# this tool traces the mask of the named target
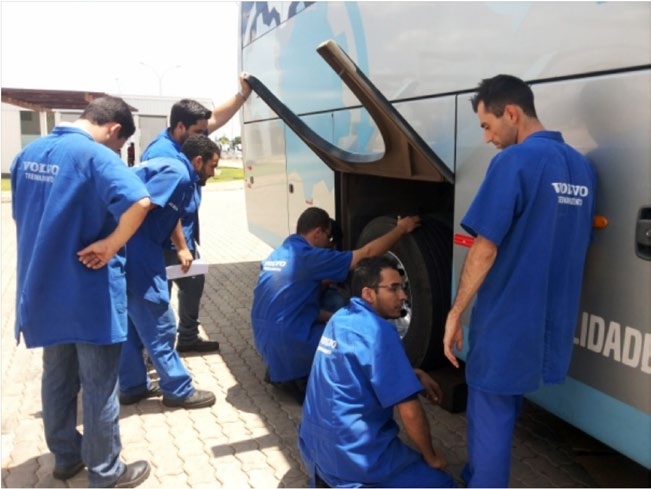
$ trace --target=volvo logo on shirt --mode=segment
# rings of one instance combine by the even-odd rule
[[[321,336],[320,343],[318,347],[318,350],[325,354],[330,355],[333,349],[336,349],[337,345],[337,341],[333,339],[329,338],[325,336]]]
[[[263,263],[263,270],[266,271],[280,271],[286,266],[287,262],[284,260],[268,260],[264,262]]]
[[[41,163],[29,161],[25,161],[23,164],[23,169],[25,178],[32,180],[52,183],[59,172],[59,165]]]
[[[589,195],[589,190],[587,186],[558,182],[550,183],[558,196],[558,204],[581,206],[583,205],[583,199]]]

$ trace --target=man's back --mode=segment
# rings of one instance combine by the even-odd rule
[[[267,259],[262,262],[262,269],[255,289],[251,315],[256,345],[268,364],[272,380],[279,382],[307,376],[312,361],[313,351],[307,351],[306,343],[317,345],[321,332],[312,331],[311,327],[317,320],[319,312],[319,296],[322,280],[329,279],[342,282],[347,276],[352,256],[351,252],[341,252],[311,246],[302,236],[294,234],[287,238],[282,246],[273,251]]]
[[[181,154],[173,158],[155,158],[133,169],[134,173],[143,181],[151,196],[151,202],[158,207],[149,212],[143,223],[131,240],[127,249],[127,279],[130,292],[144,295],[149,301],[158,302],[162,296],[168,297],[163,254],[163,249],[180,218],[188,212],[194,212],[193,197],[198,177],[185,157]]]
[[[564,142],[558,132],[540,131],[529,136],[524,142],[509,147],[496,156],[489,167],[486,177],[461,225],[474,235],[480,235],[496,244],[499,250],[494,264],[478,292],[470,332],[470,358],[467,373],[469,385],[504,395],[536,390],[542,377],[545,382],[558,382],[564,379],[571,351],[585,256],[590,239],[594,202],[595,175],[587,160]],[[515,352],[529,368],[512,369]]]
[[[18,285],[16,333],[22,328],[27,346],[41,346],[65,342],[83,341],[104,344],[122,341],[126,335],[126,325],[120,320],[115,301],[123,302],[124,288],[123,272],[124,260],[119,254],[101,270],[89,271],[79,263],[76,252],[113,231],[121,214],[137,201],[147,195],[143,185],[111,150],[93,141],[89,134],[75,127],[57,125],[52,134],[34,142],[18,155],[12,167],[12,209],[17,228],[18,248]],[[93,304],[92,308],[77,307],[81,304]],[[111,294],[99,293],[110,289]]]

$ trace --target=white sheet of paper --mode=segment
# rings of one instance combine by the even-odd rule
[[[173,265],[166,267],[167,279],[172,280],[180,278],[185,278],[197,275],[206,274],[208,270],[208,264],[200,259],[198,259],[193,261],[191,266],[187,273],[183,273],[181,269],[181,265]]]

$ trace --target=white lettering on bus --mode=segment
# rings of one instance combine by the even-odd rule
[[[651,334],[642,332],[635,328],[628,326],[622,327],[620,323],[613,321],[606,323],[605,319],[596,315],[583,312],[579,332],[579,336],[574,338],[575,345],[604,356],[629,367],[639,369],[646,374],[651,374]]]

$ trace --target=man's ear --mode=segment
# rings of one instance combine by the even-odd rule
[[[191,163],[194,169],[198,172],[201,167],[202,167],[203,163],[203,159],[201,155],[196,155],[191,161]]]
[[[117,139],[122,128],[122,124],[115,122],[111,122],[109,123],[108,124],[108,134],[109,138],[113,138]]]
[[[520,120],[520,115],[521,109],[517,105],[511,104],[506,104],[504,110],[504,114],[512,124],[517,124]]]
[[[361,293],[361,297],[368,303],[372,305],[374,304],[375,298],[375,294],[373,289],[369,287],[363,287]]]

